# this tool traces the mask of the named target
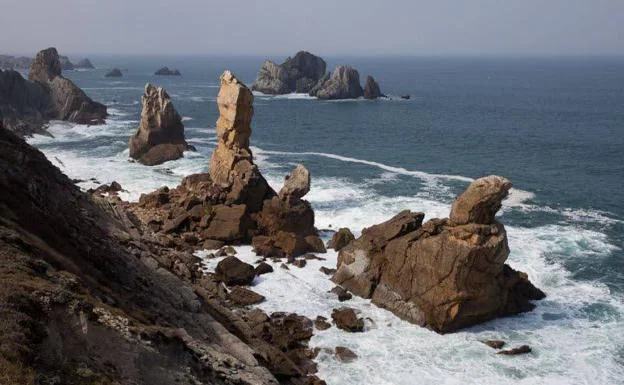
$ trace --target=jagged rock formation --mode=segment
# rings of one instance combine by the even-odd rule
[[[323,59],[308,52],[304,51],[300,51],[294,57],[286,59],[286,61],[280,65],[269,61],[265,61],[257,76],[256,80],[252,86],[252,90],[261,92],[267,94],[285,94],[294,92],[301,93],[308,93],[312,88],[324,75],[326,71],[326,64]]]
[[[332,237],[327,244],[327,248],[330,248],[339,251],[346,246],[356,238],[348,228],[340,228]]]
[[[78,62],[74,64],[74,68],[77,69],[93,69],[95,68],[88,58],[85,58],[78,61]]]
[[[156,165],[167,161],[182,158],[184,150],[191,149],[184,138],[184,128],[181,117],[175,109],[167,92],[163,88],[147,84],[142,99],[142,109],[140,125],[137,131],[129,140],[130,157],[146,165]]]
[[[0,114],[5,127],[21,135],[30,135],[36,132],[45,132],[42,127],[47,121],[52,119],[65,120],[81,124],[102,124],[107,115],[105,106],[90,99],[83,91],[61,75],[61,65],[57,51],[53,48],[49,48],[38,53],[29,72],[29,81],[24,80],[18,72],[8,70],[0,73]]]
[[[347,66],[338,66],[334,71],[329,79],[316,87],[310,94],[311,96],[315,96],[320,99],[353,99],[363,96],[364,92],[360,84],[359,74],[358,71],[351,67]]]
[[[109,384],[122,383],[165,385],[176,383],[263,385],[283,383],[288,384],[324,384],[312,374],[316,371],[307,343],[312,335],[312,320],[294,314],[276,313],[268,315],[258,309],[240,309],[233,313],[231,307],[240,305],[231,299],[240,289],[224,287],[214,274],[205,274],[197,270],[198,261],[189,248],[182,248],[165,237],[155,233],[128,210],[130,205],[115,198],[104,198],[83,193],[38,151],[0,126],[0,295],[0,382],[9,384],[90,383]]]
[[[367,77],[364,89],[363,95],[365,99],[376,99],[381,97],[385,97],[386,96],[382,93],[378,84],[373,77],[369,75]]]
[[[404,211],[388,221],[363,230],[361,236],[340,251],[337,271],[331,280],[361,297],[371,298],[374,303],[413,323],[429,327],[441,333],[449,332],[498,317],[529,311],[536,306],[529,301],[543,298],[545,294],[532,285],[525,273],[515,271],[505,263],[509,254],[508,242],[504,226],[493,218],[512,185],[506,178],[491,176],[476,180],[454,202],[450,219],[433,219],[422,225],[424,214]]]
[[[106,77],[122,77],[123,75],[120,69],[118,68],[113,68],[113,69],[106,73],[105,76]]]
[[[155,75],[164,76],[181,76],[181,74],[179,70],[177,69],[170,69],[166,66],[159,69],[155,72]]]
[[[309,190],[310,176],[306,168],[300,165],[289,179],[279,195],[270,187],[254,163],[249,143],[251,134],[251,121],[253,114],[253,96],[250,90],[229,71],[225,71],[220,79],[221,85],[217,98],[220,115],[216,126],[217,144],[211,158],[208,173],[191,175],[185,178],[177,188],[169,190],[165,188],[141,197],[138,204],[132,207],[133,212],[159,234],[164,234],[182,247],[200,247],[205,244],[212,245],[217,241],[229,243],[252,242],[259,254],[293,258],[298,255],[311,251],[325,252],[325,248],[314,226],[314,213],[309,203],[300,198]]]

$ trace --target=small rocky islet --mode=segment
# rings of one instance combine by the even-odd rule
[[[289,57],[281,64],[277,64],[271,61],[265,61],[262,66],[251,89],[265,94],[278,95],[292,93],[306,93],[319,99],[331,100],[336,99],[355,99],[362,97],[369,99],[375,99],[386,96],[381,92],[379,85],[372,76],[367,76],[365,87],[361,87],[359,71],[349,66],[341,65],[335,68],[331,74],[326,73],[326,62],[321,58],[306,51],[300,51],[293,58]]]
[[[47,120],[58,119],[84,124],[99,124],[106,118],[106,107],[88,98],[79,88],[61,75],[61,61],[55,48],[39,52],[26,81],[15,71],[0,71],[0,168],[6,177],[0,178],[0,251],[1,271],[0,310],[12,333],[3,333],[0,366],[14,378],[77,383],[87,376],[92,380],[163,384],[191,380],[197,383],[286,384],[322,384],[314,360],[319,351],[309,346],[310,337],[334,326],[342,332],[367,333],[366,324],[355,308],[337,307],[331,314],[319,315],[315,321],[295,313],[267,313],[253,306],[266,299],[249,287],[261,273],[270,279],[274,268],[266,262],[285,262],[302,269],[310,268],[305,262],[327,251],[314,222],[314,209],[304,198],[310,190],[312,177],[304,165],[296,165],[278,192],[271,188],[255,163],[250,147],[254,97],[251,90],[228,70],[221,75],[218,97],[217,144],[205,173],[189,175],[176,188],[163,188],[141,196],[138,202],[125,202],[116,195],[124,187],[114,184],[83,193],[38,151],[19,138],[39,131]],[[531,284],[527,275],[505,264],[510,251],[505,228],[495,217],[512,184],[504,177],[490,176],[477,179],[454,201],[449,218],[432,219],[423,224],[424,214],[405,211],[385,222],[362,230],[357,239],[348,228],[338,230],[326,246],[338,252],[337,265],[321,268],[337,286],[330,292],[341,301],[349,301],[353,295],[360,296],[408,321],[444,334],[500,317],[531,311],[546,294]],[[178,158],[188,148],[181,119],[165,89],[149,84],[144,89],[140,126],[129,141],[130,156],[147,165]],[[279,88],[342,97],[378,95],[382,93],[371,76],[361,88],[357,71],[341,66],[329,77],[323,62],[303,54],[283,68],[292,69]],[[232,245],[249,244],[260,259],[257,267],[239,260]],[[203,272],[197,250],[217,249],[213,258],[221,258],[214,272]],[[345,364],[358,359],[358,353],[342,346],[325,348]],[[531,353],[531,348],[525,345],[499,352],[502,356]],[[491,339],[483,344],[499,350],[505,342]],[[64,360],[40,352],[44,349],[58,351]],[[99,346],[96,356],[89,347]]]

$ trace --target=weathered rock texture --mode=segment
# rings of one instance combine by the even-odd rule
[[[329,79],[325,81],[313,90],[310,94],[311,96],[315,96],[320,99],[352,99],[360,97],[364,95],[364,92],[360,84],[359,74],[358,71],[351,67],[347,66],[338,66],[334,71]]]
[[[147,84],[142,99],[142,109],[140,125],[137,131],[129,140],[130,157],[146,165],[154,165],[181,158],[184,151],[190,148],[184,137],[184,128],[181,117],[175,109],[167,92],[162,88]]]
[[[70,121],[81,124],[102,124],[107,115],[105,106],[90,99],[83,91],[61,75],[61,63],[56,49],[50,48],[38,53],[29,72],[29,81],[25,81],[19,73],[14,71],[1,71],[0,76],[0,116],[5,127],[23,136],[37,132],[42,134],[44,124],[49,120],[53,119]]]
[[[371,76],[367,76],[367,77],[363,93],[364,98],[367,99],[376,99],[381,97],[385,97],[385,96],[381,91],[379,86],[375,79]]]
[[[230,243],[251,242],[259,255],[279,257],[294,257],[307,252],[324,252],[325,248],[314,226],[314,213],[309,203],[301,198],[309,191],[310,180],[309,171],[302,166],[297,167],[286,183],[279,195],[270,187],[254,163],[249,145],[253,112],[253,96],[250,90],[227,70],[221,77],[221,86],[217,99],[220,114],[217,124],[217,145],[212,155],[208,173],[191,175],[185,178],[177,189],[164,188],[141,197],[138,204],[132,206],[131,210],[157,233],[165,235],[182,247],[212,245],[216,241]]]
[[[312,88],[324,75],[326,71],[326,64],[323,59],[308,52],[304,51],[300,51],[292,58],[289,57],[285,62],[279,65],[270,61],[265,61],[252,87],[253,90],[262,92],[268,94],[285,94],[294,92],[301,93],[308,93]]]
[[[532,310],[536,306],[529,301],[543,298],[545,294],[532,285],[526,274],[514,270],[505,263],[509,254],[508,242],[504,226],[493,218],[512,184],[503,177],[491,176],[476,180],[455,200],[450,219],[433,219],[422,225],[424,214],[404,211],[388,221],[363,230],[361,236],[340,251],[336,272],[332,280],[360,297],[369,298],[377,305],[390,310],[400,317],[416,324],[429,327],[441,333],[449,332],[495,318]]]
[[[259,301],[249,290],[225,287],[215,275],[202,273],[188,243],[179,243],[153,229],[154,223],[144,223],[128,209],[133,206],[114,197],[102,198],[96,193],[91,196],[82,192],[38,151],[2,127],[0,122],[0,288],[0,382],[8,384],[109,384],[166,385],[176,383],[262,385],[281,384],[324,384],[314,374],[313,352],[307,345],[312,333],[312,320],[294,314],[276,313],[268,315],[258,309],[240,309],[235,312],[230,308]],[[149,205],[158,205],[170,196],[161,192]],[[196,201],[190,198],[183,206],[187,209]],[[187,215],[196,215],[189,208]]]

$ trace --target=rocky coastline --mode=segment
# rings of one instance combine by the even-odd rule
[[[216,145],[205,172],[186,176],[176,188],[164,187],[141,196],[138,202],[125,202],[116,195],[123,188],[116,183],[83,193],[39,152],[18,137],[40,130],[48,119],[60,119],[82,124],[99,124],[106,116],[106,107],[94,101],[61,74],[62,63],[55,48],[39,52],[26,81],[16,71],[0,71],[0,199],[0,282],[0,311],[5,322],[0,326],[0,369],[16,383],[259,384],[322,385],[314,359],[320,352],[308,346],[313,334],[334,327],[345,333],[367,333],[366,321],[347,305],[313,320],[299,314],[283,312],[267,313],[253,306],[266,299],[252,289],[255,280],[274,271],[269,262],[281,263],[281,269],[306,269],[309,261],[321,259],[328,247],[339,252],[336,268],[324,271],[337,286],[330,292],[342,302],[360,296],[408,321],[444,334],[493,319],[530,311],[545,294],[530,282],[527,275],[506,265],[509,249],[505,227],[495,217],[512,184],[499,175],[477,179],[454,201],[449,218],[424,220],[424,213],[402,212],[385,222],[362,230],[357,239],[349,229],[338,229],[326,247],[315,225],[314,207],[304,198],[312,188],[312,177],[305,165],[296,165],[277,192],[269,185],[255,162],[251,146],[254,90],[269,93],[307,92],[321,99],[377,98],[384,96],[374,78],[368,76],[362,88],[357,70],[341,65],[329,76],[324,60],[304,51],[280,65],[266,61],[252,90],[228,70],[221,74],[217,99]],[[146,166],[180,158],[189,147],[181,119],[165,89],[147,83],[142,100],[141,120],[136,133],[129,140],[130,156]],[[358,353],[342,345],[329,350],[344,365],[358,359]],[[253,265],[237,258],[237,245],[251,245],[258,258]],[[197,251],[212,250],[211,258],[220,258],[214,271],[204,271]],[[530,353],[528,345],[499,352],[503,356]],[[488,346],[500,350],[503,341],[483,341]]]

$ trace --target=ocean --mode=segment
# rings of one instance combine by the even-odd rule
[[[509,178],[515,185],[499,216],[507,228],[511,251],[508,264],[529,274],[530,279],[548,295],[533,312],[488,323],[443,336],[402,321],[360,298],[352,302],[368,319],[366,333],[351,334],[332,329],[315,334],[310,345],[321,347],[348,346],[360,356],[351,364],[340,363],[323,351],[318,358],[320,377],[333,384],[622,384],[624,373],[624,58],[327,58],[329,70],[342,63],[358,68],[362,80],[371,73],[389,99],[375,100],[323,101],[297,94],[279,96],[255,95],[252,144],[256,163],[274,188],[279,189],[285,176],[298,162],[306,165],[312,173],[312,189],[306,198],[313,204],[318,229],[350,228],[356,234],[364,227],[386,220],[403,209],[425,212],[426,219],[448,216],[452,200],[474,178],[495,173]],[[91,97],[107,105],[111,114],[106,125],[86,127],[56,121],[49,126],[53,137],[37,136],[29,140],[69,177],[85,180],[81,187],[116,181],[125,189],[121,198],[132,200],[163,185],[176,186],[185,175],[205,171],[215,142],[216,100],[220,72],[229,68],[250,87],[265,57],[145,57],[93,56],[97,70],[65,72]],[[199,151],[185,153],[185,158],[152,168],[128,161],[127,142],[138,126],[144,85],[149,82],[164,86],[185,123],[187,140]],[[317,266],[335,264],[336,253],[329,252],[326,261],[312,261],[308,268],[276,272],[260,278],[253,289],[268,297],[261,307],[268,311],[287,310],[310,316],[328,315],[338,303],[327,292],[332,286]],[[529,356],[503,357],[477,341],[490,338],[503,339],[513,346],[527,343],[535,349]],[[182,77],[156,77],[154,71],[164,65],[181,70]],[[103,77],[112,66],[122,68],[123,78]],[[240,258],[255,260],[249,247],[239,247]],[[409,101],[398,97],[410,93]]]

